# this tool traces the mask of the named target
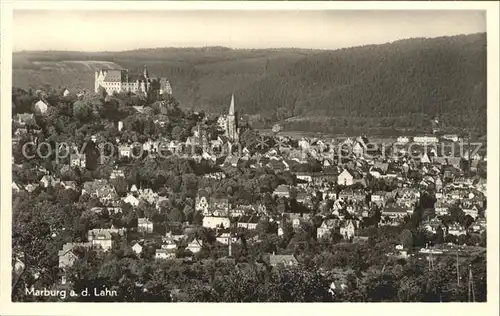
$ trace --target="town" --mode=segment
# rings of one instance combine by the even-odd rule
[[[277,123],[270,133],[262,133],[238,112],[238,95],[233,94],[227,97],[227,113],[217,115],[182,110],[175,98],[175,80],[151,79],[145,66],[143,74],[137,78],[124,71],[95,71],[95,92],[79,89],[13,90],[13,262],[16,275],[13,296],[23,297],[26,288],[51,287],[78,291],[93,286],[112,289],[119,294],[112,297],[78,297],[83,300],[206,301],[385,301],[397,300],[456,301],[486,300],[485,260],[486,244],[486,143],[479,144],[466,135],[457,135],[435,130],[433,134],[416,136],[396,135],[390,142],[365,135],[319,138],[287,136]],[[407,269],[418,271],[419,279],[408,281]],[[272,274],[281,268],[288,272],[286,276]]]

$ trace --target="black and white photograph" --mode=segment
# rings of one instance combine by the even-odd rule
[[[489,275],[492,263],[498,276],[498,147],[487,146],[498,144],[498,105],[498,87],[490,86],[488,71],[498,71],[498,64],[489,64],[491,56],[498,60],[498,43],[491,42],[487,16],[497,17],[484,8],[459,9],[456,2],[447,9],[404,9],[326,8],[294,9],[290,2],[286,9],[238,7],[204,9],[201,5],[171,10],[164,4],[158,9],[132,1],[126,10],[117,0],[105,8],[61,8],[11,9],[7,65],[2,51],[2,73],[8,66],[9,86],[2,81],[2,129],[10,135],[2,134],[2,161],[2,239],[2,253],[9,255],[10,266],[2,266],[2,300],[18,303],[80,303],[151,302],[174,303],[303,303],[307,302],[352,303],[498,303],[498,280]],[[497,94],[493,106],[488,93]]]

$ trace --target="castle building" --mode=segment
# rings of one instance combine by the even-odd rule
[[[224,135],[231,141],[236,143],[239,139],[239,130],[237,117],[237,113],[235,112],[234,95],[233,93],[231,100],[231,102],[228,115],[221,116],[218,120],[219,128],[224,131]]]
[[[95,92],[97,93],[101,87],[105,89],[108,94],[124,92],[130,92],[136,94],[143,93],[146,95],[153,92],[161,94],[165,93],[172,94],[172,89],[169,81],[165,78],[156,78],[150,77],[146,65],[145,65],[142,74],[138,75],[129,74],[129,70],[97,70],[95,73]]]

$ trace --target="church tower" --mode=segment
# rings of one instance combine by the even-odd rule
[[[231,141],[236,142],[237,142],[239,138],[238,131],[237,116],[235,110],[234,99],[234,95],[233,93],[231,100],[231,102],[228,115],[227,116],[227,120],[226,135]]]
[[[144,65],[143,74],[144,79],[143,84],[143,90],[146,95],[147,95],[149,88],[149,81],[148,70],[146,65]]]

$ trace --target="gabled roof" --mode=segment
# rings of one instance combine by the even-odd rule
[[[287,265],[290,263],[297,264],[298,262],[296,258],[292,255],[275,255],[273,254],[269,256],[269,263],[272,265],[283,264]]]

